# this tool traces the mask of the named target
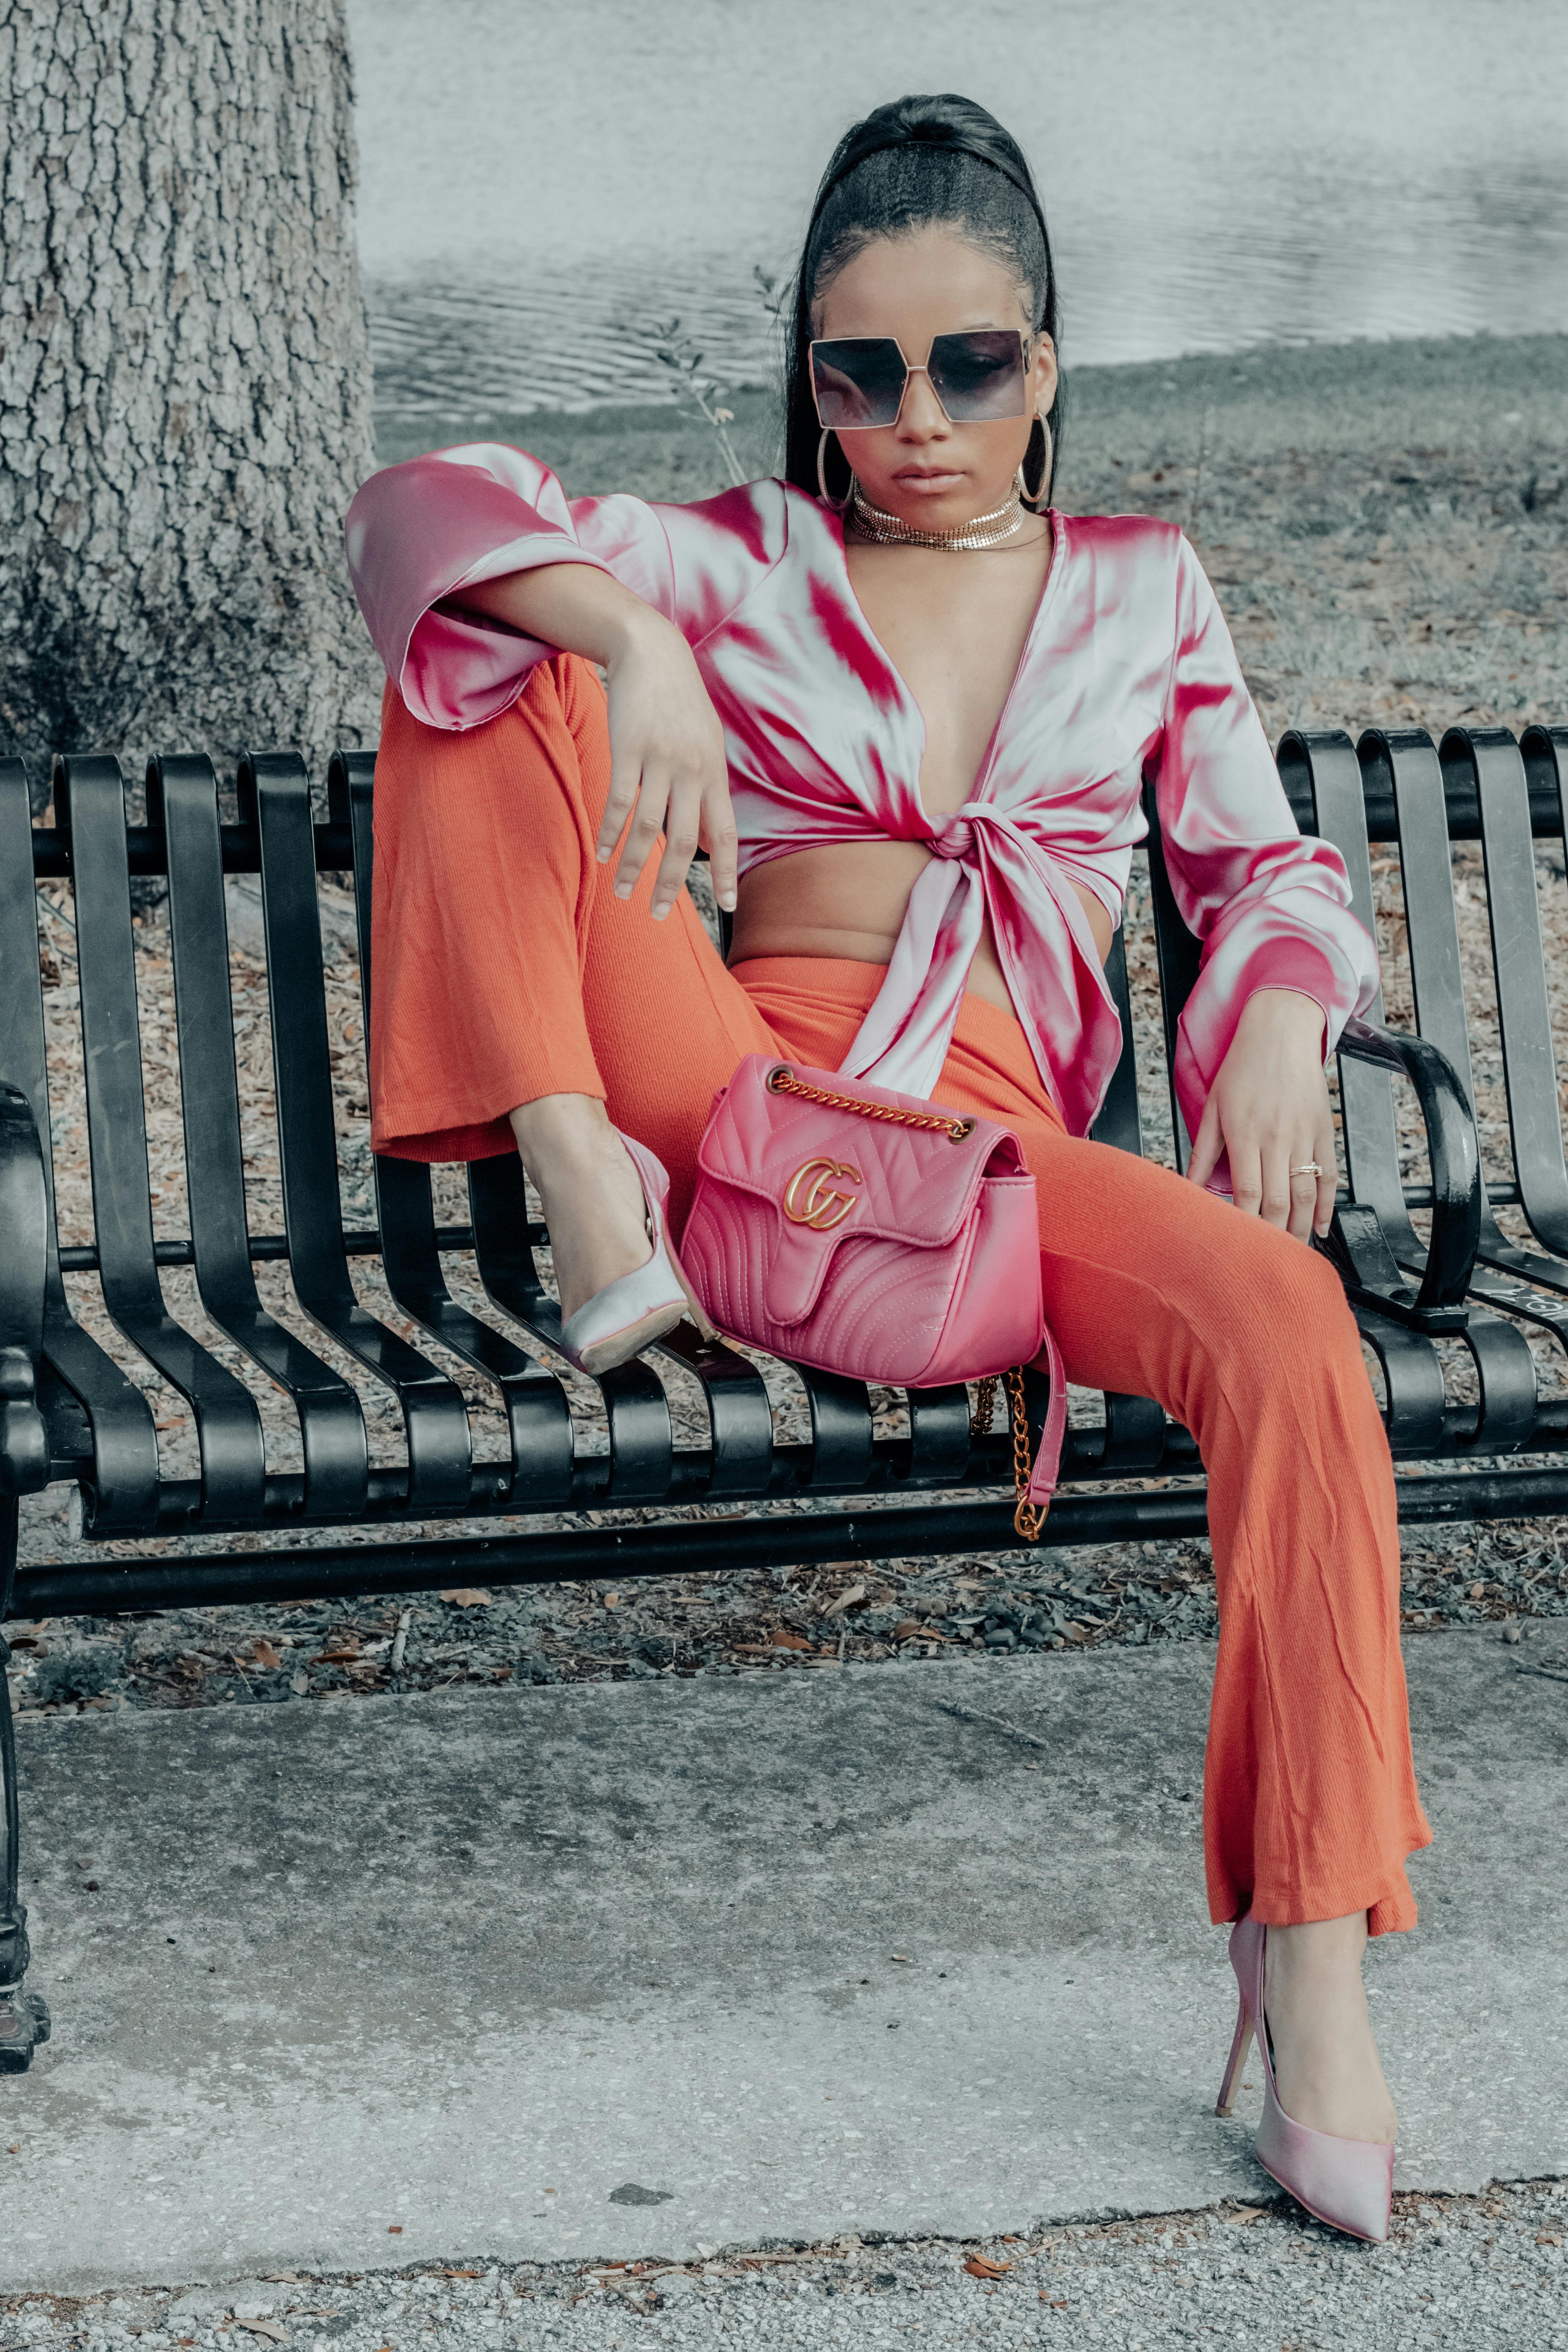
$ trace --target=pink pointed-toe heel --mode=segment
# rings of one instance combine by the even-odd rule
[[[689,1310],[707,1338],[712,1329],[695,1304],[668,1236],[667,1215],[669,1179],[660,1160],[634,1139],[616,1129],[642,1181],[647,1232],[653,1245],[651,1257],[642,1265],[606,1285],[563,1324],[559,1342],[560,1349],[577,1369],[597,1378],[667,1336]]]
[[[1228,1948],[1239,1991],[1239,2017],[1216,2107],[1217,2114],[1228,2116],[1249,2043],[1255,2037],[1264,2076],[1264,2107],[1255,2150],[1265,2169],[1315,2218],[1358,2239],[1382,2242],[1389,2232],[1394,2150],[1392,2146],[1329,2135],[1299,2124],[1286,2114],[1279,2103],[1263,2002],[1267,1928],[1248,1915],[1235,1924]]]

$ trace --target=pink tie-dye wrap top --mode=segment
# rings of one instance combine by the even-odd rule
[[[468,730],[507,710],[550,647],[443,609],[458,590],[525,568],[573,561],[603,568],[679,626],[691,646],[724,731],[742,871],[805,848],[886,837],[920,842],[933,855],[914,887],[885,982],[841,1066],[845,1073],[927,1097],[935,1088],[987,912],[1003,971],[1044,1084],[1075,1135],[1092,1126],[1121,1050],[1121,1026],[1084,911],[1069,882],[1084,884],[1119,920],[1132,849],[1145,835],[1140,787],[1153,776],[1170,877],[1183,918],[1202,943],[1202,971],[1182,1016],[1174,1076],[1192,1132],[1248,996],[1264,986],[1302,992],[1326,1014],[1326,1048],[1377,988],[1375,950],[1354,915],[1339,852],[1298,832],[1214,593],[1187,541],[1172,525],[1139,517],[1051,517],[1055,551],[1015,680],[967,801],[952,815],[929,816],[919,792],[925,729],[918,705],[863,616],[847,575],[840,518],[808,493],[769,478],[686,506],[617,495],[569,500],[544,465],[513,447],[483,443],[449,449],[380,471],[358,491],[346,522],[353,583],[378,652],[413,716],[437,729]]]

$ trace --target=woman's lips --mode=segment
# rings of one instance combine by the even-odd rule
[[[900,487],[918,492],[934,492],[947,490],[959,484],[964,478],[955,469],[907,469],[895,474],[893,478]]]

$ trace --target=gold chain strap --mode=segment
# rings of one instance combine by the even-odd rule
[[[1027,1413],[1022,1369],[1015,1366],[1005,1375],[1011,1402],[1016,1503],[1015,1528],[1027,1542],[1037,1542],[1045,1514],[1026,1500],[1030,1472]],[[1000,1376],[989,1376],[979,1381],[970,1424],[972,1436],[986,1435],[992,1431],[995,1399]]]
[[[1026,1501],[1030,1473],[1028,1426],[1022,1368],[1014,1367],[1005,1374],[1013,1406],[1014,1469],[1016,1496],[1015,1529],[1031,1544],[1037,1541],[1044,1514]]]
[[[788,1094],[827,1107],[842,1109],[879,1122],[898,1124],[912,1129],[945,1133],[953,1143],[964,1140],[973,1130],[975,1120],[913,1111],[846,1097],[809,1086],[797,1079],[786,1066],[781,1066],[771,1073],[765,1084],[770,1093]]]

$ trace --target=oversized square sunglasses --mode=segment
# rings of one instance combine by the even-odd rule
[[[809,347],[813,393],[819,420],[825,430],[840,432],[889,426],[897,421],[910,376],[924,373],[946,418],[952,425],[1020,417],[1026,412],[1026,335],[1015,330],[977,330],[936,335],[923,366],[908,362],[895,337],[869,337],[816,340]]]

